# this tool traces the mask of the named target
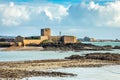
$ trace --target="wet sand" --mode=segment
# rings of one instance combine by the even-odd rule
[[[113,61],[99,60],[85,59],[81,59],[71,60],[63,59],[59,60],[57,59],[55,60],[40,60],[28,61],[24,61],[8,62],[0,62],[0,78],[15,78],[19,79],[27,77],[38,76],[55,76],[53,77],[57,76],[61,77],[68,76],[76,76],[76,74],[68,73],[56,72],[48,71],[51,69],[65,68],[74,67],[100,67],[106,65],[113,65],[120,64],[120,62],[118,61]]]
[[[41,47],[36,47],[32,46],[26,47],[28,46],[22,47],[11,46],[11,47],[1,49],[1,51],[40,51],[44,49]]]

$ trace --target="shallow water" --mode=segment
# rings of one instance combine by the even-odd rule
[[[120,80],[120,65],[116,65],[118,66],[108,66],[91,68],[69,68],[55,69],[49,70],[52,71],[56,71],[65,72],[77,74],[77,76],[73,77],[37,77],[25,78],[21,80]],[[78,52],[68,51],[63,52],[57,51],[0,51],[0,61],[17,61],[32,60],[38,60],[53,59],[64,59],[64,57],[68,57],[69,56],[75,54],[83,55],[89,53],[101,52],[104,53],[108,52],[112,53],[116,53],[120,54],[120,50],[115,49],[111,51],[82,51]],[[113,43],[112,46],[114,46]],[[119,45],[120,47],[120,44],[118,44]]]
[[[52,71],[54,71],[67,72],[77,74],[77,76],[73,77],[39,77],[25,78],[21,80],[27,80],[25,79],[32,80],[120,80],[120,65],[115,65],[117,66],[106,66],[102,67],[88,68],[71,68],[57,69]]]
[[[53,59],[64,59],[64,57],[67,57],[71,55],[76,54],[83,55],[89,53],[99,52],[106,53],[104,52],[118,53],[120,54],[120,50],[115,50],[117,49],[110,51],[82,51],[78,52],[70,51],[66,51],[62,52],[58,51],[0,51],[0,61],[16,61],[31,60],[38,60]]]
[[[83,42],[81,43],[91,44],[95,45],[100,46],[110,45],[114,47],[115,46],[120,46],[120,42]]]
[[[62,51],[0,51],[0,61],[16,61],[31,60],[36,60],[51,59],[64,59],[64,57],[67,57],[71,55],[76,54],[83,55],[89,53],[100,52],[104,53],[108,52],[112,53],[116,53],[120,54],[120,50],[114,49],[116,50],[108,51],[82,51],[78,52],[68,51],[63,52],[65,51],[60,52]],[[83,42],[86,43],[90,43],[98,45],[107,45],[116,46],[116,45],[120,46],[120,42]],[[1,47],[0,50],[2,49]]]

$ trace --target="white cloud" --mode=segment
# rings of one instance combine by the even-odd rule
[[[111,26],[120,27],[120,6],[119,8],[120,4],[120,1],[117,1],[113,3],[108,3],[105,7],[101,9],[101,15],[107,19],[106,24],[106,25]]]
[[[10,25],[17,26],[21,24],[25,24],[24,23],[30,20],[33,21],[32,18],[35,18],[34,17],[34,16],[38,15],[40,16],[44,11],[45,15],[44,17],[43,15],[43,18],[47,16],[49,19],[50,20],[55,20],[53,19],[60,21],[62,18],[63,17],[68,15],[67,10],[68,9],[64,7],[64,6],[56,4],[47,4],[36,6],[32,6],[28,5],[24,6],[26,5],[19,5],[15,4],[13,2],[9,3],[9,5],[5,4],[0,4],[0,15],[2,15],[1,18],[0,22],[1,21],[3,25],[10,26],[8,25],[12,26]],[[37,18],[36,16],[36,20],[38,20]],[[32,17],[31,16],[32,14]]]
[[[19,5],[12,2],[9,4],[0,4],[0,23],[1,23],[6,26],[11,26],[11,25],[15,26],[26,25],[31,26],[32,24],[37,25],[47,25],[54,26],[52,25],[69,26],[86,26],[90,27],[92,26],[94,27],[99,26],[116,27],[120,27],[120,1],[110,2],[105,3],[107,4],[101,5],[98,3],[96,3],[92,1],[89,3],[83,3],[83,2],[78,5],[72,5],[72,3],[70,7],[68,4],[68,7],[64,7],[64,5],[58,4],[49,3],[45,4],[35,5],[28,5],[30,4],[24,5],[26,4]]]
[[[87,7],[90,14],[95,15],[91,17],[94,18],[90,20],[93,20],[94,24],[102,26],[116,27],[120,27],[120,6],[119,8],[120,4],[120,1],[110,2],[109,2],[104,5],[99,5],[97,2],[96,5],[93,1],[88,4],[86,4],[86,8]],[[88,18],[90,17],[89,15]]]
[[[110,2],[106,2],[106,4],[102,5],[98,4],[100,3],[96,3],[92,1],[88,3],[85,3],[83,2],[77,5],[71,5],[69,9],[68,10],[69,15],[66,17],[65,18],[62,23],[62,24],[76,26],[83,26],[92,27],[90,26],[95,27],[99,26],[104,27],[120,27],[120,1]]]
[[[63,5],[53,4],[47,4],[45,5],[39,6],[37,9],[38,13],[40,13],[45,12],[46,16],[48,16],[50,20],[56,19],[61,20],[62,18],[63,17],[68,15],[67,9],[69,8],[65,8]]]
[[[12,1],[8,6],[7,4],[3,6],[0,6],[0,14],[2,15],[1,18],[2,24],[7,26],[12,25],[14,26],[15,24],[15,26],[20,24],[21,22],[22,24],[22,21],[30,19],[29,18],[29,13],[26,7],[25,6],[21,6],[15,5]]]

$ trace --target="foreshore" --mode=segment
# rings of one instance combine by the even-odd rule
[[[116,55],[112,54],[106,53],[103,55],[95,53],[96,54],[89,55],[91,54],[84,55],[86,56],[73,55],[64,59],[60,59],[48,60],[39,60],[27,61],[23,61],[7,62],[0,62],[0,78],[4,78],[5,79],[9,78],[16,79],[14,78],[19,79],[21,79],[26,77],[41,76],[52,76],[56,77],[57,76],[61,77],[70,76],[76,76],[77,74],[70,73],[58,72],[51,71],[51,69],[67,68],[74,67],[99,67],[107,65],[120,65],[120,55],[118,54],[114,54]]]
[[[29,46],[15,46],[5,47],[7,48],[3,47],[5,48],[2,47],[0,48],[4,48],[0,50],[5,51],[75,51],[88,50],[92,50],[96,51],[105,50],[120,49],[120,46],[116,46],[112,47],[111,45],[102,46],[98,46],[90,44],[78,43],[77,43],[61,44],[63,43],[60,44],[56,43],[43,43],[39,45]]]
[[[39,47],[29,46],[22,47],[13,46],[6,48],[1,48],[1,51],[43,51],[44,50],[43,47]]]
[[[0,78],[2,78],[2,80],[10,79],[11,80],[17,79],[17,80],[28,77],[39,76],[51,76],[58,77],[73,76],[77,76],[77,74],[70,73],[58,72],[51,71],[51,69],[67,68],[76,67],[99,67],[107,65],[120,65],[120,54],[118,54],[112,53],[114,54],[108,53],[97,53],[91,54],[91,53],[83,56],[77,55],[72,55],[67,57],[63,59],[44,60],[39,60],[23,61],[5,62],[0,62]],[[0,49],[0,51],[73,51],[90,50],[98,51],[101,50],[109,50],[113,49],[112,47],[108,45],[109,46],[97,46],[90,44],[81,44],[83,43],[77,44],[55,44],[49,43],[51,44],[42,44],[38,46],[26,46],[22,47],[14,46],[9,47]],[[118,47],[114,48],[116,49],[120,48]]]
[[[42,47],[28,46],[20,47],[14,46],[10,46],[12,47],[2,48],[1,47],[0,51],[76,51],[89,50],[93,50],[97,51],[102,50],[110,50],[113,48],[109,49],[96,48],[98,47],[94,48],[90,47],[84,47],[84,49],[79,49],[81,48],[75,49],[67,47],[62,46],[64,47],[60,46],[62,47],[49,47],[51,46],[46,47]]]

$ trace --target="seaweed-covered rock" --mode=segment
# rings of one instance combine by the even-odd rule
[[[120,46],[116,46],[114,47],[112,48],[114,49],[120,49]]]
[[[68,57],[65,57],[65,59],[83,59],[85,57],[78,55],[72,55]]]
[[[86,53],[85,58],[89,59],[93,59],[104,60],[116,61],[120,60],[120,54],[116,54],[112,53],[114,54],[110,53],[90,53],[92,54],[87,54]]]
[[[67,51],[71,51],[76,50],[74,51],[85,50],[109,50],[113,48],[110,46],[96,46],[91,44],[77,43],[71,43],[67,44],[59,43],[61,44],[57,43],[43,43],[39,45],[41,46],[46,50],[60,50]]]
[[[90,54],[86,54],[85,56],[76,55],[72,55],[68,57],[65,57],[65,59],[92,59],[99,60],[103,60],[116,61],[120,61],[120,54],[110,53],[88,53]]]

